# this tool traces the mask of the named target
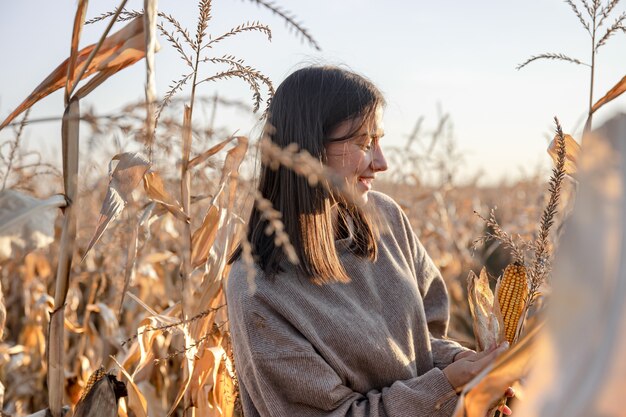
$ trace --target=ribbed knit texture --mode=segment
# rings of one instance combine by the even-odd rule
[[[442,371],[463,348],[457,343],[444,339],[449,317],[447,292],[441,275],[412,231],[407,217],[393,200],[381,193],[370,192],[368,204],[374,205],[385,223],[381,226],[378,259],[374,263],[354,256],[348,249],[352,237],[337,242],[338,252],[352,282],[316,285],[290,265],[274,279],[269,279],[258,269],[252,285],[247,276],[248,268],[240,259],[233,265],[227,285],[228,312],[241,398],[245,417],[344,416],[450,416],[456,404],[457,396]]]

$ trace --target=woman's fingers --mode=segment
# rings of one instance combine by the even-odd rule
[[[492,351],[488,351],[482,352],[476,355],[476,357],[472,360],[479,369],[482,369],[492,362],[501,354],[507,350],[509,346],[508,342],[504,342],[498,347]]]
[[[503,352],[508,348],[508,343],[505,342],[496,349],[479,353],[471,353],[461,359],[455,361],[444,369],[443,371],[449,382],[455,389],[459,389],[483,370],[486,366],[492,362]]]
[[[470,357],[476,354],[476,352],[472,350],[469,350],[461,352],[457,354],[456,354],[453,361],[457,361],[463,359],[467,357]]]

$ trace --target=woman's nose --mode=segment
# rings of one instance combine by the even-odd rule
[[[384,156],[381,146],[377,144],[373,150],[371,166],[374,171],[377,172],[386,171],[388,168],[387,162]]]

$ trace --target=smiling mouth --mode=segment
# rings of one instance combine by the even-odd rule
[[[358,179],[359,183],[363,184],[366,188],[368,190],[372,189],[371,188],[371,184],[374,179],[375,178],[367,177],[359,177]]]

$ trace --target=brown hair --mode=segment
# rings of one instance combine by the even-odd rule
[[[282,148],[295,142],[301,150],[305,150],[325,164],[327,159],[324,145],[330,141],[347,140],[374,117],[376,109],[385,103],[383,96],[371,81],[352,72],[337,67],[317,66],[298,70],[286,78],[277,89],[269,108],[266,123],[270,128],[266,130],[271,141]],[[280,212],[287,233],[299,259],[299,269],[316,283],[337,282],[346,282],[350,280],[340,261],[335,245],[336,235],[348,216],[354,221],[354,240],[350,250],[358,256],[374,260],[377,255],[376,235],[373,223],[358,205],[347,203],[345,199],[321,185],[310,186],[306,178],[282,166],[275,170],[262,163],[258,191]],[[281,247],[275,245],[273,237],[266,235],[267,220],[263,219],[261,212],[255,207],[251,212],[247,237],[250,243],[258,265],[270,277],[283,270],[280,265],[286,259]],[[347,120],[359,120],[352,127],[352,131],[340,138],[328,138],[332,131],[342,122]],[[330,206],[338,200],[338,220],[334,225]]]

